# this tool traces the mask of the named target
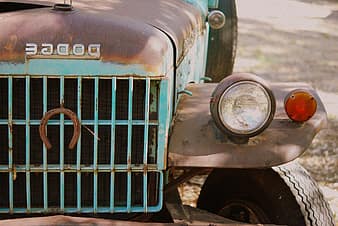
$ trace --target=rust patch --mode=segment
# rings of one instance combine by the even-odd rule
[[[4,48],[6,50],[9,52],[12,52],[14,50],[17,43],[18,38],[17,37],[16,35],[11,35],[9,38],[9,39],[5,45]]]
[[[55,47],[61,43],[66,43],[71,46],[80,43],[86,46],[90,44],[101,44],[101,56],[100,60],[104,62],[114,62],[122,64],[138,64],[143,65],[145,69],[152,70],[159,68],[167,51],[170,51],[170,41],[164,34],[155,28],[147,24],[134,20],[118,16],[112,13],[109,17],[99,14],[92,14],[85,11],[77,10],[70,12],[56,12],[48,8],[23,11],[19,13],[7,13],[11,16],[3,17],[0,21],[1,32],[0,35],[0,61],[9,62],[19,62],[24,63],[26,59],[25,54],[26,43],[36,43],[39,47],[43,43],[50,43]]]
[[[80,0],[73,3],[74,11],[66,12],[57,12],[48,8],[44,8],[15,12],[5,13],[0,22],[1,31],[0,36],[0,61],[25,62],[25,44],[30,42],[38,44],[49,43],[56,45],[60,43],[67,43],[71,45],[79,43],[86,45],[90,43],[100,43],[102,47],[101,61],[106,62],[115,62],[123,64],[142,64],[147,71],[152,71],[159,66],[166,52],[171,50],[172,45],[168,37],[172,39],[177,49],[177,55],[176,59],[180,59],[187,52],[190,47],[186,42],[193,42],[198,35],[204,31],[205,24],[200,11],[190,4],[180,0],[151,0],[139,1],[129,0],[117,1],[103,0],[94,5],[85,0]],[[39,2],[47,6],[53,6],[51,2],[37,0],[33,3]],[[15,2],[33,2],[26,0],[18,0]],[[8,38],[15,35],[16,39]]]

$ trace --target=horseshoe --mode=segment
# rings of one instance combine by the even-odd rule
[[[79,138],[81,128],[80,123],[75,113],[72,111],[68,109],[62,107],[60,108],[56,108],[46,112],[42,119],[39,127],[39,131],[40,137],[42,141],[48,150],[52,148],[52,146],[46,134],[46,127],[49,120],[50,119],[54,116],[62,113],[67,116],[72,120],[74,129],[73,135],[71,140],[68,146],[69,149],[74,149],[75,146]]]

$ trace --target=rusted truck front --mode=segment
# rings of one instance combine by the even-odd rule
[[[0,218],[38,217],[61,214],[65,215],[97,218],[87,219],[62,217],[32,218],[24,221],[28,224],[60,224],[71,223],[124,224],[118,221],[105,221],[98,218],[125,219],[144,222],[153,221],[173,221],[177,223],[232,223],[226,217],[241,221],[240,217],[234,217],[231,211],[238,209],[238,205],[229,206],[230,214],[220,214],[199,201],[200,208],[214,212],[219,216],[198,212],[187,216],[187,207],[181,207],[174,191],[179,184],[205,169],[209,172],[214,168],[253,169],[273,167],[290,161],[302,154],[315,135],[326,123],[326,111],[315,91],[309,86],[302,84],[272,84],[250,74],[231,75],[218,84],[203,84],[211,77],[218,81],[220,77],[211,75],[224,54],[221,48],[226,47],[230,56],[225,59],[232,67],[235,47],[236,29],[227,35],[228,42],[221,36],[228,32],[227,24],[233,24],[223,1],[164,0],[79,1],[68,4],[56,4],[46,1],[0,1],[0,159]],[[270,217],[260,217],[259,210],[251,212],[248,205],[240,206],[239,211],[249,211],[247,223],[277,223]],[[284,111],[287,101],[305,106],[306,120],[296,122],[292,117],[303,113]],[[171,172],[178,168],[184,169],[183,174],[176,179]],[[2,222],[17,224],[23,221],[14,220]],[[171,217],[164,214],[165,210],[169,210]],[[224,67],[220,71],[227,77]],[[306,109],[310,103],[312,112]]]

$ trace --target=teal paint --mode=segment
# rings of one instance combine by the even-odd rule
[[[206,17],[208,13],[208,4],[209,6],[208,0],[183,0],[186,2],[193,5],[198,9],[199,9],[201,13],[203,18],[207,18]]]
[[[30,78],[28,77],[26,77],[26,82],[25,80],[26,85],[25,90],[25,94],[26,98],[25,99],[26,103],[25,114],[26,121],[25,130],[26,140],[27,138],[25,149],[26,147],[26,161],[25,159],[26,165],[26,194],[27,212],[28,210],[28,213],[31,208],[31,195],[30,176],[30,127],[29,123],[30,119]]]
[[[77,153],[76,165],[77,171],[77,210],[80,211],[81,209],[81,196],[82,192],[81,185],[81,145],[77,145],[76,151]],[[81,104],[82,100],[82,79],[80,76],[77,80],[77,116],[80,122],[81,122],[82,118]],[[81,144],[81,132],[78,141],[78,143]]]
[[[115,144],[115,140],[116,122],[116,78],[112,78],[112,92],[111,103],[112,107],[111,112],[111,144]],[[115,173],[116,172],[112,171],[110,173],[110,210],[109,212],[113,213],[114,211],[114,207],[115,199],[114,201],[115,187]],[[110,163],[110,168],[113,169],[115,164],[115,155],[111,154]],[[115,153],[115,145],[111,145],[110,150],[111,148],[111,153]]]
[[[45,145],[43,145],[43,191],[44,207],[44,211],[47,211],[48,209],[48,176],[47,171],[48,167],[47,160],[47,149]],[[47,77],[43,77],[43,116],[47,111],[47,87],[48,89]]]
[[[219,0],[208,0],[208,7],[212,9],[214,9],[218,8]]]
[[[59,213],[87,213],[91,212],[102,213],[129,212],[157,212],[162,208],[163,202],[163,171],[166,167],[166,157],[165,153],[167,141],[167,134],[169,126],[170,110],[170,99],[171,79],[157,80],[153,80],[149,77],[145,78],[141,78],[129,77],[128,103],[128,120],[116,120],[115,112],[116,110],[116,95],[117,87],[116,82],[126,78],[120,78],[114,77],[108,80],[112,82],[112,114],[110,120],[100,120],[98,116],[99,111],[98,107],[99,97],[99,82],[104,81],[103,77],[96,76],[85,78],[94,80],[94,103],[95,107],[92,119],[83,120],[81,113],[81,99],[84,91],[82,88],[83,77],[74,78],[77,83],[77,115],[82,125],[94,126],[94,134],[99,135],[99,126],[111,126],[112,136],[111,154],[115,152],[114,148],[115,140],[115,125],[123,125],[130,128],[129,133],[128,155],[130,158],[132,152],[131,148],[132,126],[144,126],[145,133],[149,134],[149,126],[153,126],[158,127],[157,144],[157,155],[158,159],[156,164],[148,164],[147,160],[148,140],[148,134],[144,138],[144,145],[140,148],[144,149],[143,164],[115,164],[114,159],[114,154],[111,155],[110,164],[99,164],[97,156],[98,154],[98,145],[97,136],[93,136],[94,141],[93,154],[93,163],[89,165],[81,165],[81,145],[77,145],[76,150],[76,161],[72,164],[65,165],[64,158],[65,147],[64,146],[67,141],[63,139],[65,133],[64,126],[72,125],[72,121],[61,114],[59,119],[53,119],[48,121],[47,126],[60,126],[60,141],[59,154],[60,162],[56,164],[48,164],[48,152],[43,144],[42,148],[43,157],[41,165],[31,165],[29,161],[30,148],[26,148],[26,164],[18,164],[14,166],[12,156],[9,155],[9,165],[0,165],[0,173],[10,173],[9,183],[12,193],[9,198],[13,200],[13,186],[14,173],[26,173],[26,178],[30,178],[31,173],[41,173],[43,176],[43,207],[39,208],[32,206],[30,202],[32,193],[27,189],[27,208],[16,208],[12,200],[10,207],[0,209],[0,213],[23,213],[23,209],[25,209],[25,213],[46,213],[50,212]],[[47,112],[48,101],[47,97],[48,89],[47,76],[7,76],[8,80],[8,118],[0,118],[0,125],[18,125],[25,126],[28,132],[31,126],[38,126],[41,122],[38,119],[30,120],[30,82],[32,78],[41,80],[43,96],[42,98],[43,113]],[[21,119],[12,118],[12,113],[13,79],[19,78],[25,80],[26,97],[25,118]],[[135,120],[132,118],[133,98],[133,83],[139,79],[143,80],[145,84],[145,97],[144,110],[145,116],[144,120]],[[115,206],[114,197],[115,172],[126,173],[128,182],[127,201],[125,207]],[[94,194],[92,207],[83,207],[81,201],[81,173],[91,173],[94,178],[93,182]],[[109,206],[100,206],[98,202],[98,175],[101,173],[110,173],[110,189],[111,193]],[[59,174],[60,186],[59,188],[60,194],[59,200],[61,204],[57,207],[49,208],[48,203],[48,174],[55,173]],[[137,172],[143,174],[143,206],[137,206],[132,203],[132,190],[131,192],[132,175]],[[157,205],[149,206],[147,189],[149,174],[151,171],[159,175],[159,198]],[[68,173],[72,173],[75,177],[77,181],[76,190],[76,201],[71,209],[65,205],[65,195],[67,191],[65,188],[65,177]],[[158,112],[159,116],[158,120],[149,120],[151,94],[152,86],[159,86],[158,105]],[[68,76],[59,76],[59,99],[61,106],[64,102],[65,92],[65,86]],[[30,180],[26,180],[26,188],[31,186]],[[14,138],[9,134],[9,142]],[[9,143],[9,148],[12,147],[13,143]],[[81,143],[81,137],[78,143]],[[27,147],[31,145],[26,144]]]
[[[96,169],[98,164],[98,137],[100,136],[99,131],[99,127],[98,123],[99,117],[99,78],[95,76],[94,83],[94,123],[94,133],[93,137],[94,141],[94,145],[93,150],[94,148],[93,157],[93,163],[94,169]],[[93,174],[94,175],[94,179],[93,181],[94,185],[93,198],[93,203],[94,213],[97,213],[98,207],[98,199],[97,201],[98,193],[98,171],[95,170]]]
[[[166,74],[166,70],[160,67],[156,68],[151,71],[147,70],[144,65],[134,64],[120,64],[108,62],[104,62],[97,60],[86,60],[64,59],[31,59],[25,63],[19,64],[0,62],[0,75],[9,75],[13,74],[18,75],[59,75],[70,76],[74,75],[79,76],[101,76],[106,75],[108,76],[117,75],[115,76],[124,75],[153,76],[164,75]]]
[[[60,208],[62,212],[65,207],[64,204],[65,191],[64,190],[64,176],[65,178],[64,171],[64,114],[61,114],[60,117],[60,124],[59,122],[60,128],[60,145],[59,150],[60,148],[60,170],[61,168],[60,177]],[[63,106],[64,100],[64,88],[65,90],[64,84],[65,86],[64,76],[61,76],[60,81],[60,105]]]
[[[9,212],[14,212],[13,207],[14,209],[13,202],[13,179],[14,181],[13,172],[13,136],[12,131],[13,125],[12,120],[13,122],[13,103],[12,99],[13,93],[13,79],[9,77],[8,82],[8,131],[8,161],[9,181]]]
[[[159,105],[159,117],[158,138],[158,145],[157,150],[159,151],[158,154],[157,165],[158,163],[158,168],[163,170],[166,169],[166,159],[167,155],[165,155],[167,147],[168,137],[169,124],[170,112],[170,96],[168,96],[168,93],[171,93],[169,88],[169,80],[165,79],[163,80],[162,80],[160,84]]]
[[[186,87],[189,83],[201,83],[201,78],[205,77],[206,59],[207,54],[208,32],[208,27],[206,24],[206,29],[196,36],[192,46],[186,54],[184,58],[178,67],[176,71],[176,88],[175,92],[176,102],[175,109],[176,109],[178,101],[181,95],[185,95],[184,91]]]
[[[131,161],[132,138],[132,134],[133,106],[133,79],[131,76],[129,79],[129,83],[128,102],[128,129],[127,148],[127,162],[128,166],[130,166],[132,159]],[[131,210],[131,173],[132,172],[128,171],[127,176],[127,212],[130,212]]]

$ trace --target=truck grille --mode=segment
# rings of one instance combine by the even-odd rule
[[[115,77],[21,76],[1,76],[0,81],[0,187],[0,213],[39,213],[43,212],[56,213],[101,213],[124,212],[152,212],[161,210],[162,201],[164,158],[164,138],[160,133],[165,127],[166,121],[160,113],[166,103],[159,97],[167,92],[160,89],[167,80],[154,80],[149,78]],[[81,132],[76,146],[72,150],[67,147],[73,135],[73,122],[63,114],[56,115],[49,120],[46,129],[52,148],[48,150],[41,140],[39,133],[39,126],[42,118],[47,111],[62,107],[69,109],[75,113],[81,124]]]

